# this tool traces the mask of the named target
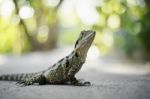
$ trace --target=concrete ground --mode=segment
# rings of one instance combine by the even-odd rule
[[[100,58],[96,56],[94,56],[96,58],[91,58],[92,56],[87,56],[89,57],[86,62],[81,71],[77,74],[77,78],[82,79],[82,78],[91,82],[93,84],[90,86],[79,86],[57,85],[35,85],[23,87],[16,85],[16,82],[4,81],[0,81],[0,99],[150,99],[150,68],[149,63],[145,64],[138,64],[124,60],[125,59],[115,58]],[[69,48],[65,48],[63,49],[58,49],[51,52],[47,52],[43,53],[37,52],[20,56],[6,55],[8,56],[2,55],[0,57],[0,74],[13,73],[30,72],[34,72],[39,71],[45,69],[50,66],[62,57],[66,55],[68,55],[66,54],[72,50]]]

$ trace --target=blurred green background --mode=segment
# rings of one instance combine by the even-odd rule
[[[97,33],[94,43],[95,47],[99,50],[101,56],[104,56],[114,52],[119,53],[123,53],[129,58],[135,59],[139,59],[145,61],[149,61],[150,59],[150,0],[0,0],[0,54],[21,54],[29,52],[38,51],[48,51],[57,47],[62,46],[68,46],[73,44],[77,38],[81,30],[94,29]]]

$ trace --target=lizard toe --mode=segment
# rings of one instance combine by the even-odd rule
[[[85,82],[84,83],[85,86],[90,86],[92,84],[88,81],[87,81]]]

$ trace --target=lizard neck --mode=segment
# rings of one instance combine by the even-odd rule
[[[76,53],[76,51],[74,49],[70,56],[72,56],[72,59],[76,61],[76,63],[83,64],[84,63],[86,59],[86,55],[84,54],[80,54]]]

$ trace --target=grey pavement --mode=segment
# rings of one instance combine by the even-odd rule
[[[16,82],[4,81],[0,81],[0,99],[150,99],[150,71],[149,64],[142,64],[132,63],[120,58],[111,59],[99,58],[91,59],[89,58],[83,67],[81,71],[77,74],[77,78],[87,80],[91,82],[93,84],[90,86],[80,86],[58,85],[35,85],[23,87],[16,85]],[[1,55],[0,58],[0,74],[12,73],[31,72],[39,71],[45,69],[50,66],[63,56],[68,55],[66,54],[72,50],[69,48],[65,48],[63,49],[58,49],[51,52],[39,53],[41,52],[35,52],[30,54],[26,54],[21,56],[7,55]]]

